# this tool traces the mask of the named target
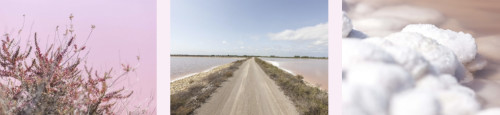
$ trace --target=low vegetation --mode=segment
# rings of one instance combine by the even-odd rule
[[[300,75],[295,76],[282,70],[277,67],[258,58],[254,58],[259,65],[271,79],[273,79],[280,87],[284,92],[293,102],[299,113],[303,115],[328,115],[328,94],[324,91],[320,90],[319,88],[307,85],[303,79],[304,78]]]
[[[176,93],[171,95],[171,106],[170,111],[172,115],[182,115],[193,114],[194,110],[200,107],[204,103],[206,102],[210,95],[214,93],[217,88],[221,86],[224,81],[233,76],[233,72],[237,70],[238,68],[246,59],[240,60],[232,62],[230,66],[219,71],[214,73],[210,74],[199,81],[190,81],[190,86],[185,90]]]

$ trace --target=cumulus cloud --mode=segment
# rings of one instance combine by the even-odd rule
[[[267,35],[273,40],[289,40],[298,41],[296,40],[311,41],[315,45],[327,45],[328,43],[328,24],[326,23],[322,23],[314,26],[308,26],[293,30],[288,29],[278,33],[271,33]]]

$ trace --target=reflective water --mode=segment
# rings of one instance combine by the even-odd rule
[[[183,57],[173,56],[172,58],[171,56],[170,69],[171,76],[170,79],[172,81],[182,77],[188,75],[204,71],[220,65],[226,64],[244,58],[235,58],[215,57]]]
[[[298,74],[303,76],[306,81],[313,84],[318,85],[323,89],[327,90],[328,88],[328,59],[306,59],[286,58],[260,58],[267,61],[270,61],[278,65],[279,67],[289,71],[295,74]]]

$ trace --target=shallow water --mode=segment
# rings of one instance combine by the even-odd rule
[[[170,80],[172,81],[174,80],[182,77],[188,75],[201,72],[208,69],[221,65],[225,64],[230,63],[237,60],[244,59],[242,58],[234,58],[214,57],[177,57],[173,56],[175,57],[171,57],[171,66],[170,71],[171,75]]]
[[[277,62],[279,65],[279,67],[290,71],[295,74],[298,74],[303,76],[306,81],[313,84],[318,85],[323,89],[327,90],[328,88],[328,60],[326,59],[305,59],[285,58],[262,58],[263,60]]]

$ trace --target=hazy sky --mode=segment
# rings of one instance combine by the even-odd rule
[[[120,70],[120,63],[127,63],[133,65],[137,64],[136,56],[141,56],[140,65],[135,73],[130,74],[121,83],[130,89],[134,90],[134,94],[130,99],[135,100],[129,106],[136,106],[140,104],[144,104],[144,101],[151,96],[156,96],[156,0],[0,0],[0,30],[1,34],[9,33],[14,36],[18,36],[17,31],[23,26],[23,14],[26,15],[22,38],[27,39],[30,31],[33,33],[38,31],[39,40],[42,44],[53,39],[56,26],[60,26],[60,32],[69,24],[69,16],[71,13],[75,16],[73,21],[77,36],[75,41],[81,44],[87,37],[90,31],[91,24],[97,26],[86,46],[90,51],[87,64],[102,72],[112,67],[118,72]],[[156,105],[156,100],[154,100],[153,105]]]
[[[328,34],[327,30],[328,10],[328,0],[228,0],[171,0],[171,28],[172,32],[171,43],[171,54],[219,54],[224,55],[228,54],[245,55],[267,55],[290,56],[298,55],[319,56],[328,56]]]

